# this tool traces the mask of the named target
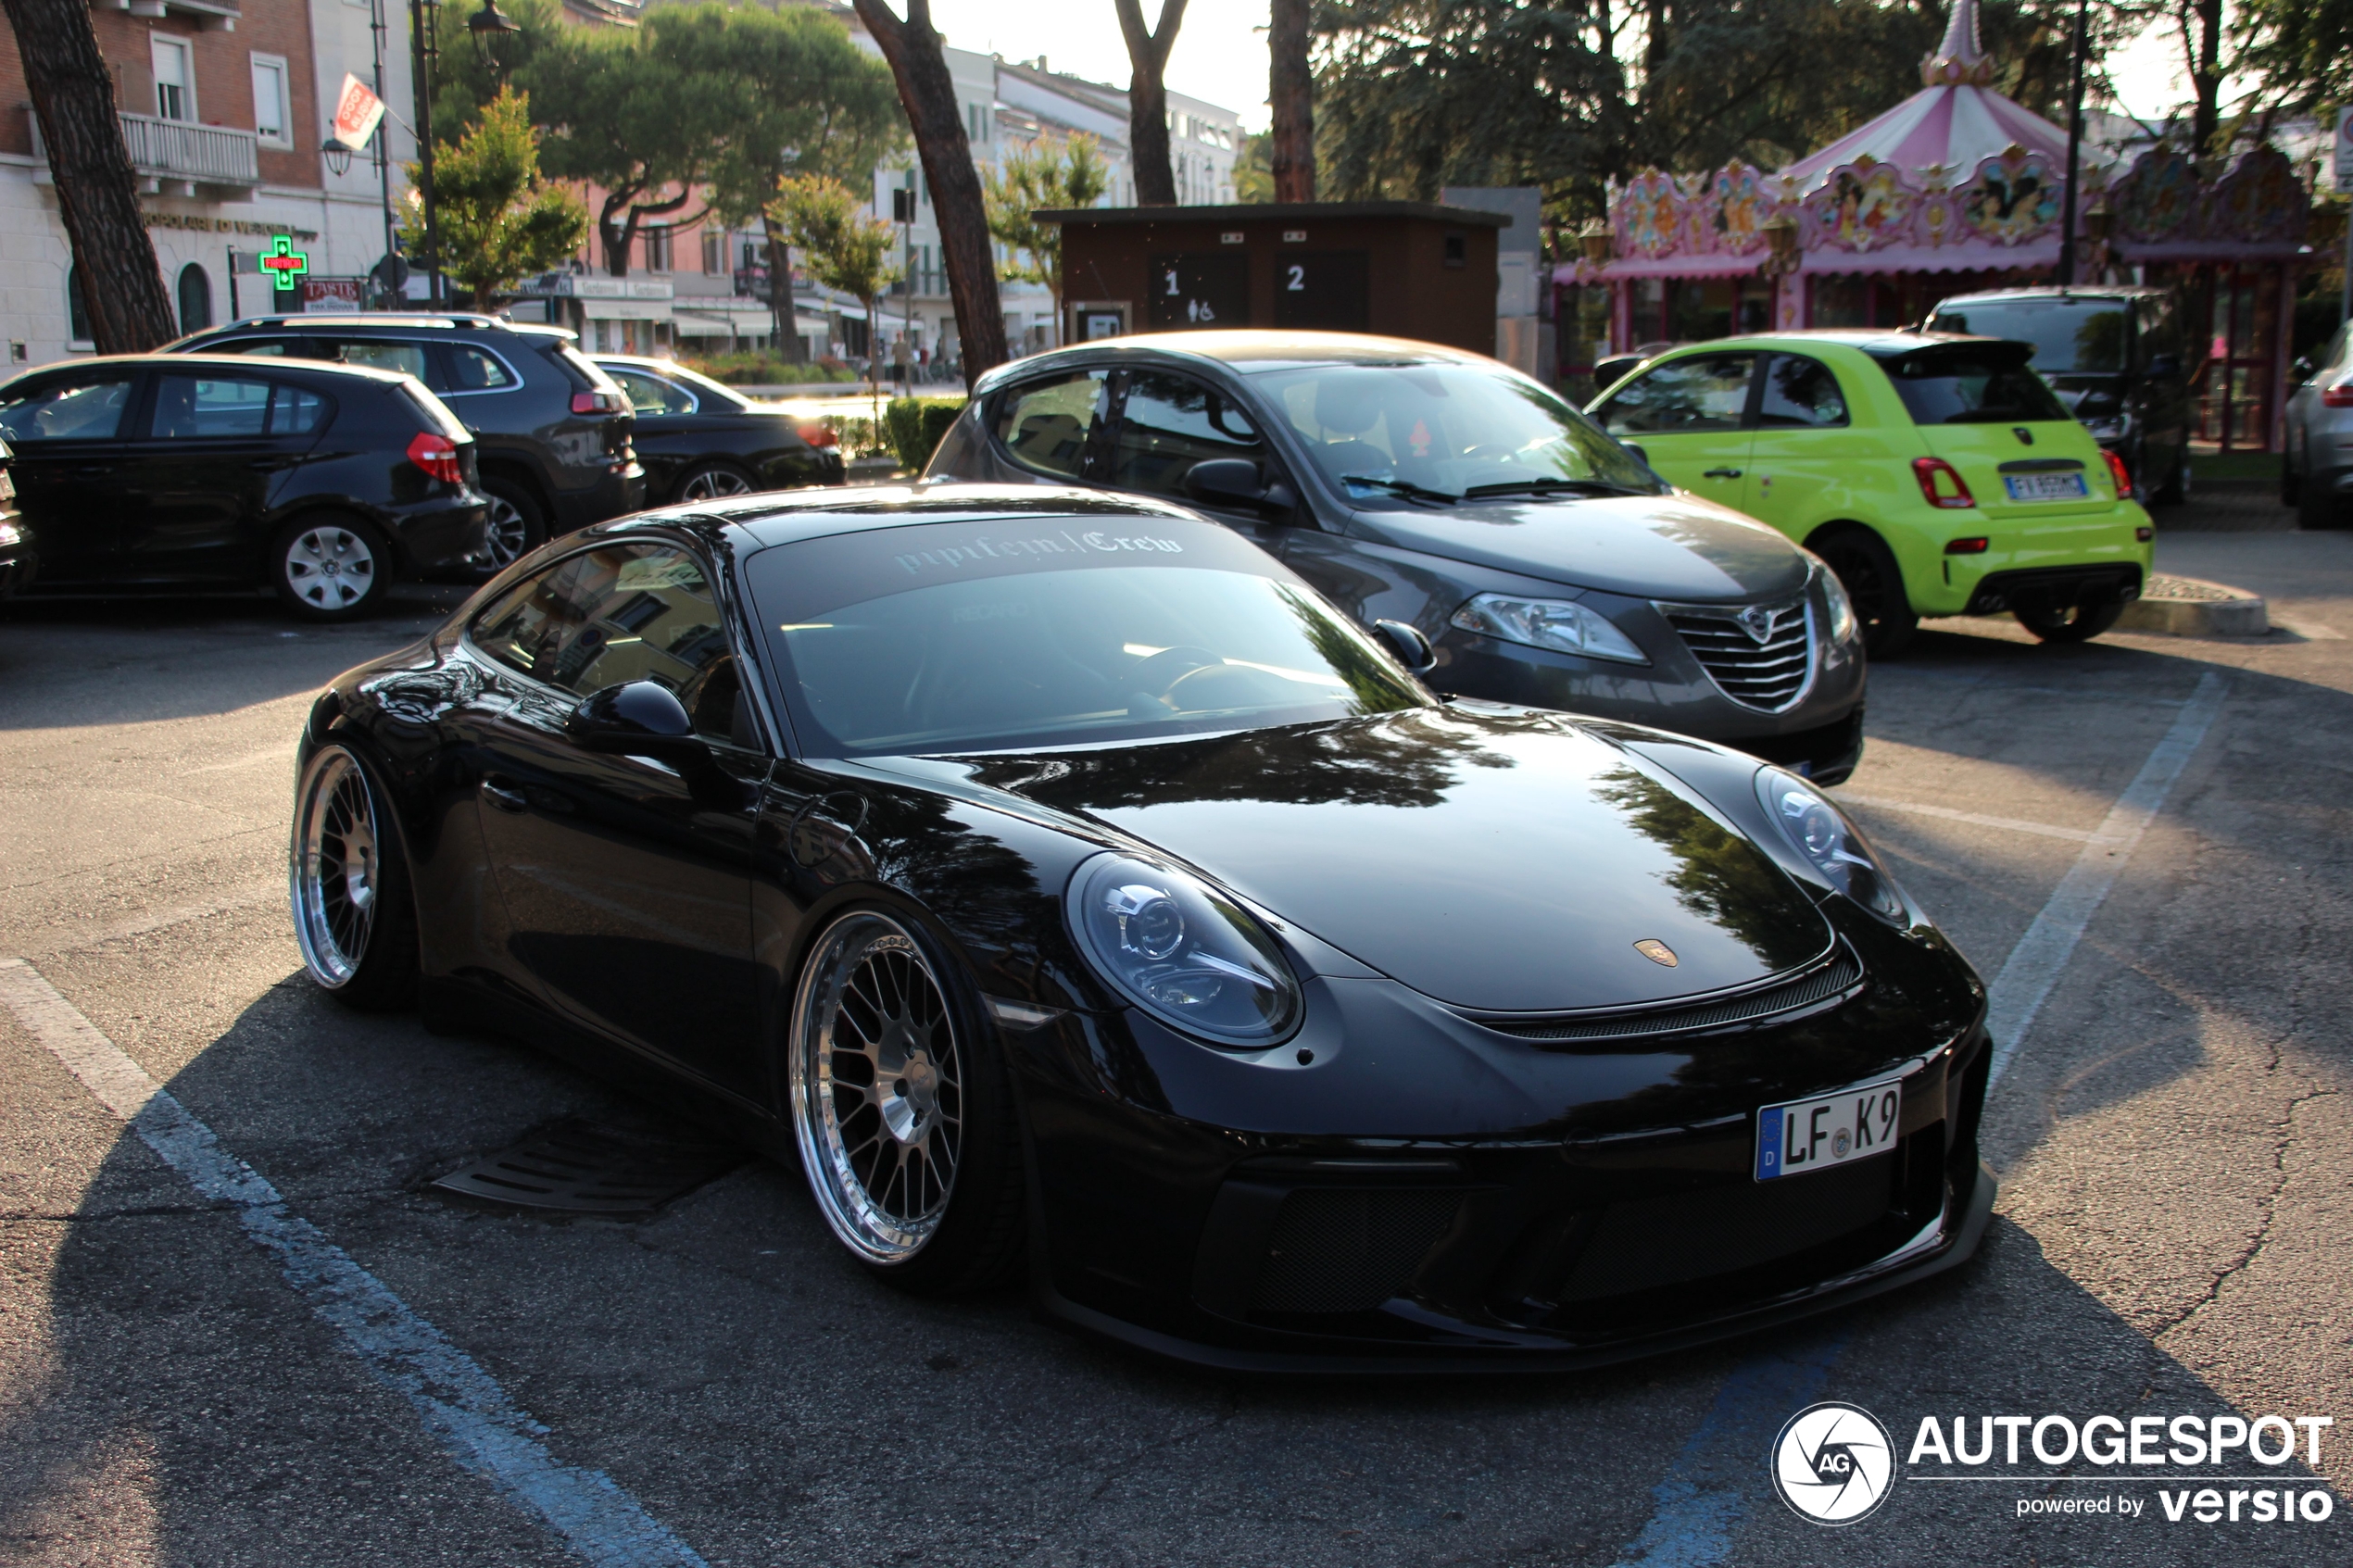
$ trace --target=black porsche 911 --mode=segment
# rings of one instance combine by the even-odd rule
[[[844,483],[846,469],[835,433],[823,423],[752,399],[735,389],[664,358],[599,354],[594,360],[628,395],[636,420],[634,447],[647,472],[649,503],[698,502],[757,491]]]
[[[1018,1274],[1063,1319],[1170,1355],[1234,1367],[1342,1369],[1583,1365],[1731,1333],[1861,1297],[1956,1264],[1978,1246],[1995,1187],[1976,1149],[1989,1061],[1981,982],[1829,799],[1795,775],[1713,744],[1561,713],[1435,697],[1409,673],[1428,649],[1409,627],[1360,628],[1248,540],[1173,506],[1096,492],[933,485],[739,498],[602,523],[518,561],[424,641],[344,674],[315,701],[302,738],[290,866],[297,937],[316,982],[356,1007],[421,1005],[431,1023],[503,1029],[652,1088],[801,1168],[833,1236],[878,1277],[923,1294],[964,1293]]]

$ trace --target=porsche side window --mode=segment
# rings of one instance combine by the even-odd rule
[[[1750,354],[1702,355],[1669,362],[1642,374],[1609,398],[1600,412],[1604,427],[1614,435],[1662,434],[1738,430],[1743,418],[1755,357]]]
[[[705,739],[754,747],[759,743],[717,605],[703,567],[692,555],[670,546],[610,546],[577,554],[512,589],[477,618],[471,635],[482,652],[535,679],[582,696],[624,683],[649,679],[676,692]]]
[[[128,372],[111,374],[100,372],[49,381],[36,387],[11,391],[0,399],[0,436],[12,445],[27,445],[45,441],[109,439],[118,435],[129,405],[135,376]]]
[[[1833,373],[1826,365],[1808,358],[1778,354],[1768,364],[1759,414],[1759,425],[1764,428],[1817,428],[1846,426],[1849,422],[1848,409]]]
[[[1024,466],[1052,475],[1074,478],[1085,477],[1089,440],[1107,411],[1107,372],[1099,370],[1010,388],[1000,399],[996,433],[1010,453]]]
[[[640,415],[690,414],[697,411],[698,404],[692,395],[666,380],[630,369],[608,366],[606,370],[629,396],[634,412]]]
[[[1184,499],[1183,479],[1196,463],[1208,459],[1239,458],[1258,461],[1265,447],[1253,424],[1221,394],[1189,379],[1157,371],[1140,370],[1130,376],[1114,444],[1110,483],[1117,488]]]

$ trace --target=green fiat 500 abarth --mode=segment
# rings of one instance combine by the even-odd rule
[[[2032,345],[2006,340],[1879,330],[1753,334],[1677,348],[1646,361],[1597,399],[1589,410],[1670,483],[1766,521],[1826,559],[1846,585],[1875,658],[1900,653],[1923,617],[2007,612],[2045,642],[2082,642],[2108,630],[2141,590],[2151,566],[2153,529],[2124,472],[2030,366]]]

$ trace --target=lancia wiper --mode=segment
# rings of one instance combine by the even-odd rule
[[[1540,495],[1568,491],[1597,495],[1633,495],[1652,494],[1648,491],[1599,479],[1571,479],[1546,476],[1524,480],[1494,483],[1467,487],[1464,494],[1466,499],[1524,494]]]
[[[1403,481],[1355,475],[1342,475],[1340,483],[1382,490],[1412,499],[1448,504],[1458,502],[1463,496],[1421,486]]]

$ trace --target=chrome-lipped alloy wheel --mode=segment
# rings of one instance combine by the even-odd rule
[[[495,572],[503,570],[520,557],[529,546],[529,524],[522,512],[509,499],[493,494],[489,497],[484,544],[480,558]]]
[[[377,913],[382,877],[380,837],[372,792],[354,756],[340,746],[330,746],[314,757],[298,795],[291,857],[291,894],[296,931],[308,970],[321,986],[333,990],[350,983],[365,958]]]
[[[677,498],[682,501],[700,501],[751,493],[754,486],[742,475],[726,468],[710,467],[695,470],[680,486]]]
[[[900,922],[877,912],[845,915],[824,935],[802,974],[792,1019],[789,1072],[795,1127],[803,1166],[831,1229],[853,1252],[872,1263],[895,1264],[912,1259],[936,1234],[954,1186],[963,1136],[963,1064],[948,1000],[919,945]]]
[[[324,524],[295,533],[288,546],[282,569],[293,596],[307,606],[330,612],[348,608],[367,597],[374,585],[379,566],[366,540],[349,529],[336,524]]]

